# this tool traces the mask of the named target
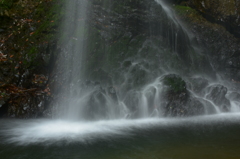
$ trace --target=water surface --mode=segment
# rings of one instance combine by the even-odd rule
[[[182,119],[161,119],[157,118],[149,119],[127,120],[114,120],[108,121],[86,122],[55,120],[0,120],[0,135],[1,139],[0,148],[0,157],[6,159],[30,159],[34,158],[38,159],[42,158],[51,159],[59,158],[66,159],[153,159],[229,159],[240,159],[240,113],[233,114],[225,114],[197,117]]]

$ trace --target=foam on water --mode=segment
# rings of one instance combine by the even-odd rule
[[[187,118],[153,118],[133,120],[128,120],[126,119],[105,121],[87,122],[68,121],[60,120],[3,120],[0,125],[2,129],[0,131],[0,136],[4,139],[3,142],[16,144],[19,145],[37,144],[41,143],[48,144],[53,144],[62,141],[69,143],[79,142],[85,144],[91,143],[100,139],[109,140],[113,138],[124,137],[124,136],[128,137],[137,133],[141,130],[149,129],[154,128],[169,127],[178,126],[188,126],[190,127],[199,124],[218,124],[236,122],[240,123],[240,113],[228,113],[224,114],[212,115]]]

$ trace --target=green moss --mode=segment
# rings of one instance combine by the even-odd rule
[[[61,5],[63,2],[59,1],[61,2],[56,3],[55,2],[47,13],[46,12],[45,5],[43,4],[38,6],[36,10],[36,15],[35,13],[34,19],[40,19],[41,24],[37,29],[33,35],[33,39],[40,38],[48,41],[54,39],[52,38],[56,38],[56,30],[58,27],[62,18],[64,13]]]
[[[0,0],[0,8],[5,9],[9,9],[13,6],[14,0]]]
[[[180,77],[176,75],[168,75],[164,77],[163,82],[166,85],[170,88],[170,90],[176,93],[186,91],[186,84],[184,80]]]
[[[204,22],[205,20],[199,12],[194,9],[191,8],[186,6],[176,5],[174,8],[178,16],[180,16],[180,18],[182,18],[187,24],[195,22],[193,23],[197,23],[200,24]]]
[[[184,15],[192,13],[195,13],[197,11],[193,9],[192,8],[187,6],[175,5],[174,8],[176,12],[180,15]]]

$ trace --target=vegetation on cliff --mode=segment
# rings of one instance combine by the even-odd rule
[[[47,105],[47,101],[51,95],[48,83],[49,78],[56,48],[56,35],[58,26],[61,19],[61,1],[47,0],[42,1],[38,0],[27,0],[23,1],[19,0],[0,0],[0,17],[1,21],[0,32],[0,67],[1,65],[0,72],[0,115],[24,118],[40,116]]]

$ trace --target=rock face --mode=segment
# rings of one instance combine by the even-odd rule
[[[181,19],[186,23],[188,27],[191,31],[196,37],[195,41],[202,46],[202,53],[207,55],[215,71],[219,73],[221,76],[230,81],[240,81],[240,72],[239,74],[240,63],[238,62],[240,59],[240,42],[238,33],[239,29],[239,6],[239,1],[231,1],[224,0],[220,1],[210,1],[206,0],[202,1],[195,0],[193,1],[186,1],[181,3],[189,6],[176,6],[175,7],[176,11]],[[194,8],[194,9],[187,7],[190,6]]]
[[[92,0],[90,4],[91,10],[88,14],[87,28],[84,33],[72,32],[68,36],[70,42],[73,37],[85,35],[84,56],[84,69],[82,69],[81,82],[87,80],[98,84],[105,89],[110,86],[114,86],[118,94],[119,100],[125,102],[126,106],[131,112],[132,117],[140,117],[145,115],[141,107],[147,97],[148,110],[150,114],[158,106],[153,100],[155,94],[154,89],[148,94],[144,94],[144,96],[140,93],[144,86],[148,84],[153,80],[167,72],[178,72],[179,74],[186,75],[198,72],[207,75],[215,75],[207,57],[198,53],[192,45],[186,32],[176,20],[172,19],[165,11],[163,7],[154,1],[144,0],[110,1],[112,0],[98,1]],[[202,108],[201,103],[187,92],[179,93],[169,91],[167,94],[169,103],[166,109],[165,116],[187,116],[202,114]],[[65,69],[77,69],[70,66],[62,65],[54,72],[68,72],[67,76],[53,78],[59,83],[67,83],[57,87],[56,95],[58,99],[63,97],[59,90],[65,90],[71,87],[68,81],[79,81],[72,72]],[[70,52],[62,52],[61,57],[71,57],[75,55]],[[93,100],[92,109],[98,109],[95,99]],[[102,97],[103,93],[98,93],[98,98]],[[170,105],[174,105],[174,111],[170,109]],[[69,89],[69,94],[71,94],[72,89]],[[191,105],[197,106],[191,109]],[[75,87],[79,84],[75,84]]]
[[[25,1],[17,0],[0,1],[0,18],[1,22],[0,31],[0,95],[0,117],[33,118],[45,116],[44,113],[48,106],[51,98],[51,94],[49,86],[49,78],[53,63],[54,63],[54,53],[56,49],[55,37],[54,36],[61,14],[56,15],[55,11],[61,7],[53,1],[49,1],[27,0]],[[52,23],[49,22],[51,18]]]
[[[214,72],[211,65],[209,63],[207,57],[196,52],[192,46],[187,34],[181,26],[172,20],[168,16],[161,6],[154,1],[143,0],[139,1],[114,1],[106,0],[104,1],[91,1],[92,9],[89,13],[88,28],[86,32],[86,53],[84,56],[86,61],[84,70],[82,70],[84,78],[95,81],[97,76],[101,76],[102,72],[108,72],[109,74],[108,79],[118,85],[124,82],[127,89],[140,87],[146,84],[163,73],[168,71],[177,72],[180,74],[188,74],[197,72],[211,76],[214,76]],[[98,81],[103,84],[103,83],[107,83],[100,79]],[[75,35],[69,35],[70,38]]]
[[[202,13],[204,17],[210,21],[215,22],[219,24],[224,26],[227,30],[235,36],[239,38],[240,38],[240,1],[238,0],[192,0],[187,2],[189,6],[195,8]]]

